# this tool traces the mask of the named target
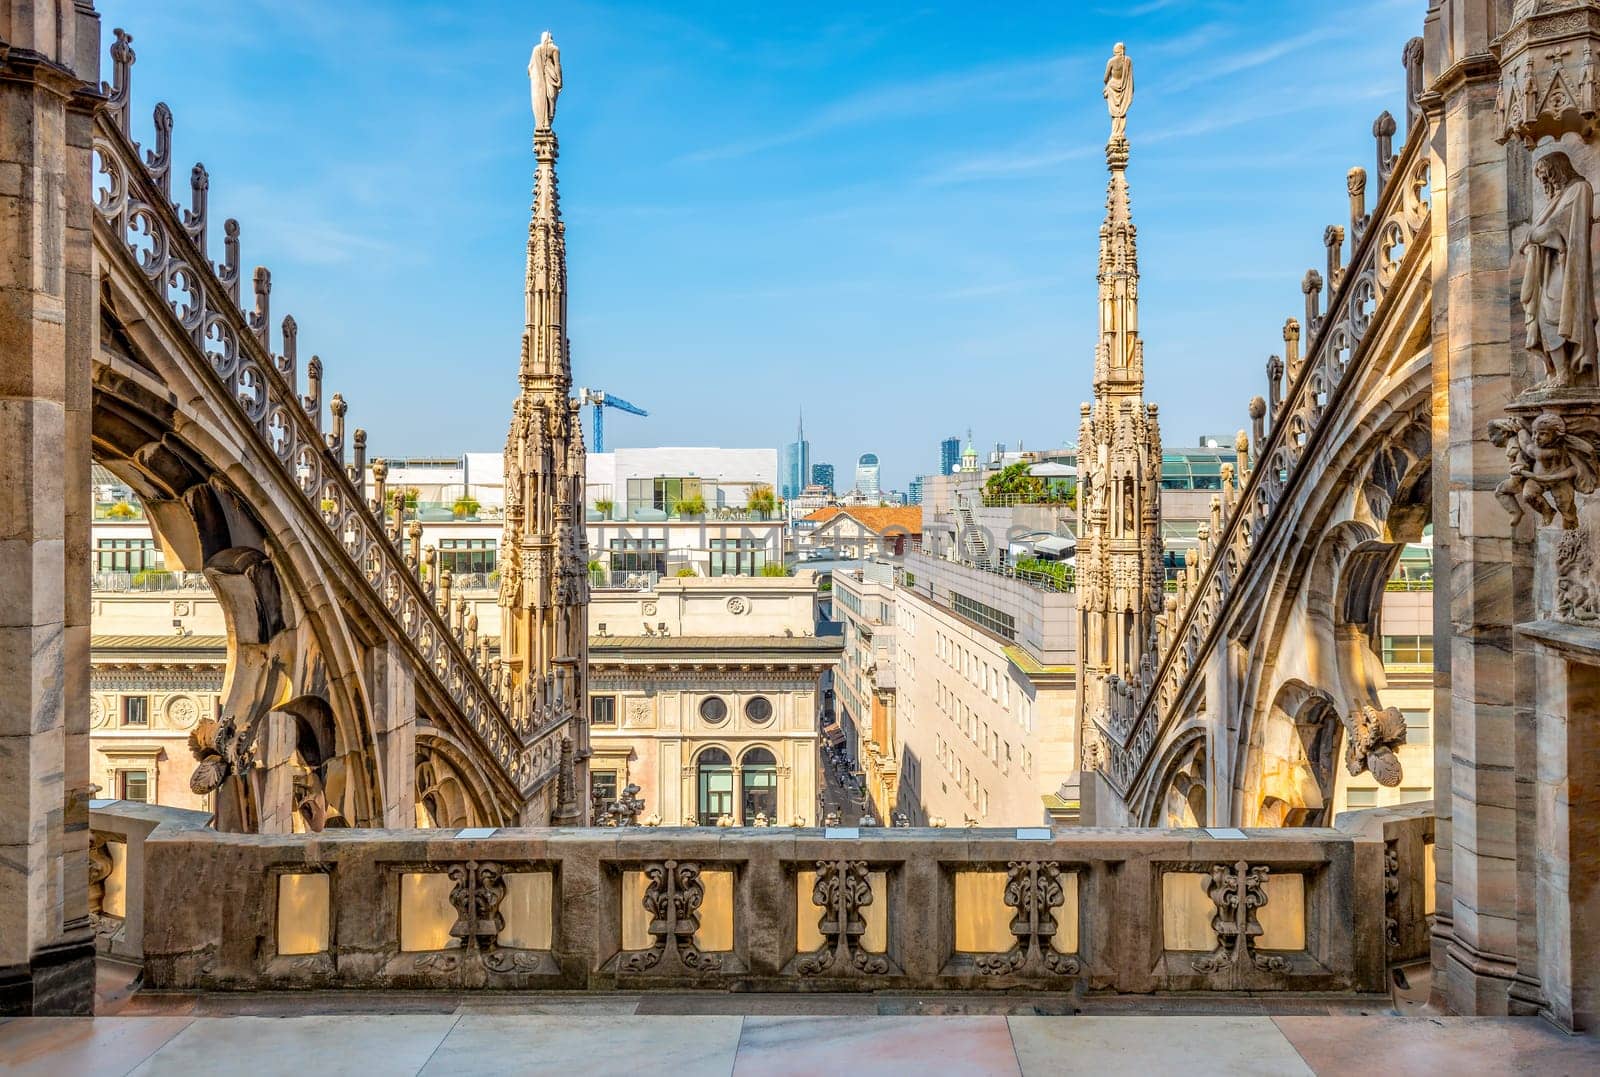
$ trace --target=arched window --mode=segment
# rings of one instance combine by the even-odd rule
[[[746,826],[753,825],[758,813],[764,813],[770,822],[775,822],[778,808],[776,762],[772,753],[766,748],[757,747],[748,750],[742,758],[741,823]]]
[[[718,748],[708,748],[700,754],[697,761],[698,821],[700,825],[714,826],[721,815],[734,813],[732,760],[726,752]]]

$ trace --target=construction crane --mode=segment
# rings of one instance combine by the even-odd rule
[[[604,452],[603,421],[604,408],[610,407],[636,415],[647,417],[649,413],[633,404],[605,391],[579,388],[579,396],[581,405],[593,405],[593,451],[597,453]]]

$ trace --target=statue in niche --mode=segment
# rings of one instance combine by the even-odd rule
[[[1585,438],[1570,430],[1566,419],[1552,411],[1544,411],[1530,423],[1520,417],[1490,421],[1488,431],[1491,442],[1505,450],[1509,465],[1509,476],[1493,491],[1516,527],[1525,515],[1524,506],[1535,511],[1544,525],[1552,524],[1559,513],[1564,531],[1578,528],[1576,493],[1593,493],[1600,484],[1600,455],[1593,437]]]
[[[536,120],[536,131],[551,131],[553,123],[557,100],[562,87],[562,75],[559,49],[554,43],[550,31],[544,31],[539,42],[532,51],[528,71],[531,83],[532,107]]]
[[[1533,225],[1522,249],[1527,262],[1520,295],[1525,312],[1527,348],[1541,358],[1547,375],[1540,388],[1559,388],[1593,379],[1597,356],[1596,311],[1591,240],[1593,217],[1593,193],[1591,185],[1576,172],[1566,154],[1555,151],[1541,159],[1533,168],[1549,202]]]
[[[1106,67],[1103,92],[1112,121],[1112,141],[1125,139],[1127,113],[1132,101],[1134,91],[1133,68],[1131,58],[1127,56],[1124,44],[1119,42],[1114,47],[1114,52]]]

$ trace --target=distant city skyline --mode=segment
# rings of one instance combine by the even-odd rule
[[[845,463],[874,450],[890,489],[937,469],[937,441],[971,424],[984,444],[1055,447],[1076,436],[1078,402],[1091,396],[1097,231],[1105,194],[1102,71],[1112,42],[1124,40],[1140,67],[1129,176],[1139,216],[1149,393],[1174,444],[1242,425],[1285,317],[1301,311],[1300,276],[1323,259],[1322,228],[1346,215],[1345,170],[1372,162],[1371,120],[1384,108],[1402,118],[1399,48],[1362,48],[1415,35],[1420,0],[1373,0],[1328,8],[1187,0],[1131,5],[1020,2],[989,11],[945,3],[828,12],[796,3],[672,9],[555,0],[532,14],[511,6],[468,9],[409,0],[304,3],[103,0],[104,26],[134,30],[138,85],[157,88],[174,113],[175,176],[204,156],[212,215],[239,219],[242,263],[272,269],[272,312],[297,317],[302,352],[319,354],[373,452],[447,453],[496,446],[515,394],[532,155],[526,62],[543,29],[560,42],[566,82],[557,117],[575,383],[612,390],[651,412],[607,430],[610,446],[771,445],[777,438],[768,401],[807,406],[812,453]],[[152,147],[151,103],[140,100],[131,134]]]

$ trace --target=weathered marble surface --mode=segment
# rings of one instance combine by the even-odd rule
[[[1395,871],[1420,886],[1420,850],[1428,819],[1414,809],[1374,810],[1372,826],[1349,833],[1323,829],[1255,831],[1242,841],[1213,838],[1203,830],[1133,831],[1063,828],[1049,841],[1020,840],[1011,830],[863,830],[860,839],[828,839],[818,829],[501,829],[488,838],[460,838],[452,831],[332,831],[312,837],[225,834],[179,826],[163,827],[143,839],[146,984],[159,989],[251,990],[269,986],[647,992],[682,989],[805,992],[1032,989],[1054,993],[1171,991],[1376,992],[1386,991],[1385,839],[1416,831]],[[1242,861],[1305,877],[1305,950],[1282,953],[1283,966],[1245,959],[1211,972],[1196,966],[1196,954],[1164,949],[1161,934],[1164,873],[1204,873]],[[553,873],[552,947],[548,950],[400,952],[401,876],[471,863]],[[986,973],[974,955],[955,952],[955,870],[1005,871],[1012,861],[1053,862],[1078,875],[1078,972],[1025,964],[1012,972]],[[621,970],[624,873],[669,860],[733,872],[733,943],[716,968],[694,969],[668,961],[641,973]],[[886,944],[881,972],[840,959],[814,976],[804,974],[797,939],[797,875],[817,870],[818,862],[861,861],[886,877]],[[275,955],[277,878],[286,871],[329,875],[330,951],[302,956]]]

